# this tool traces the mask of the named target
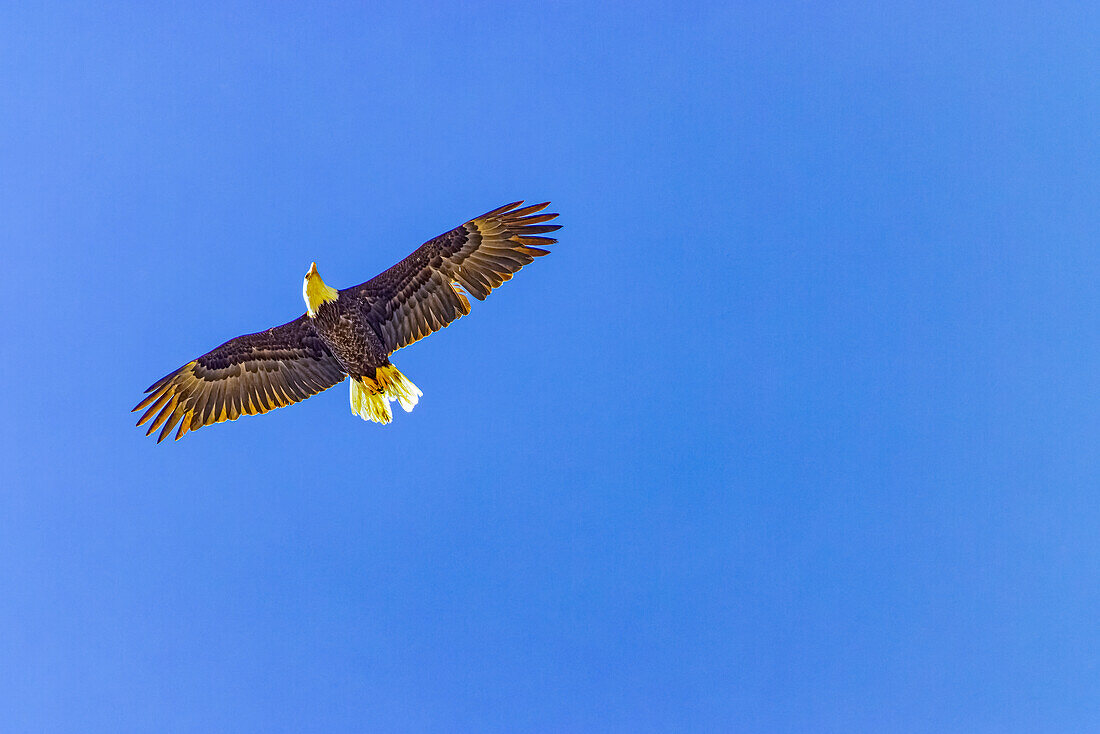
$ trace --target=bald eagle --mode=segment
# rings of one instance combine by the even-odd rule
[[[176,428],[175,439],[210,424],[262,413],[303,400],[351,377],[350,398],[352,412],[364,419],[384,424],[392,419],[390,403],[396,401],[409,413],[423,393],[389,361],[390,354],[444,327],[471,310],[465,292],[480,300],[535,258],[549,253],[543,248],[558,241],[541,235],[561,228],[549,223],[557,213],[542,213],[550,202],[523,207],[521,200],[489,212],[423,244],[404,260],[363,284],[340,290],[328,286],[313,263],[302,284],[307,313],[289,323],[260,332],[237,337],[188,363],[152,384],[134,411],[145,410],[137,425],[151,421],[146,436],[159,429],[158,444]]]

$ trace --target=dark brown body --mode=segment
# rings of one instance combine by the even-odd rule
[[[362,312],[362,301],[358,299],[338,298],[336,300],[320,304],[316,316],[309,319],[311,324],[344,371],[351,376],[373,381],[378,367],[390,364],[385,346]]]

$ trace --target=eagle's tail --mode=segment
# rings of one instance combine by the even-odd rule
[[[375,378],[383,394],[388,401],[398,401],[405,412],[411,412],[418,402],[418,398],[423,395],[422,391],[395,367],[391,364],[378,368]]]
[[[351,379],[350,400],[352,412],[364,419],[384,424],[388,423],[393,419],[389,403],[396,400],[406,412],[410,412],[417,403],[419,397],[423,394],[413,383],[391,364],[378,368],[373,380],[367,377]]]

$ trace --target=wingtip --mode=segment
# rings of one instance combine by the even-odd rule
[[[536,215],[550,205],[549,201],[540,203],[511,209],[507,212],[509,219],[518,220]]]
[[[476,218],[477,219],[493,216],[497,216],[509,212],[524,203],[524,200],[519,200],[494,209]]]

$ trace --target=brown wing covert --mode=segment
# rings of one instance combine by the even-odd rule
[[[264,331],[235,338],[163,377],[146,390],[147,395],[132,411],[145,410],[137,425],[152,420],[146,436],[161,428],[157,441],[163,441],[177,425],[176,441],[188,432],[213,423],[236,419],[242,415],[255,415],[305,399],[342,381],[345,375],[334,358],[303,316],[289,323]]]
[[[471,310],[463,291],[481,300],[536,257],[548,254],[545,248],[558,240],[540,235],[558,230],[560,225],[545,224],[559,215],[555,213],[541,213],[550,202],[523,207],[521,201],[493,210],[425,243],[404,260],[367,282],[340,292],[362,299],[365,315],[378,332],[391,353],[444,327]]]

